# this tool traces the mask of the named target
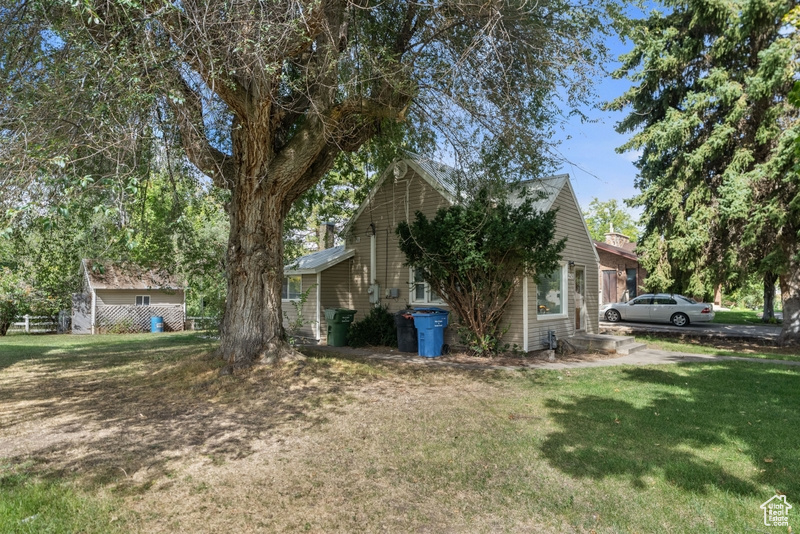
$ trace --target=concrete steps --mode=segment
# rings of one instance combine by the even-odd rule
[[[636,342],[634,336],[622,336],[580,333],[568,338],[569,343],[578,349],[593,351],[600,351],[625,355],[631,354],[647,348],[647,344]]]

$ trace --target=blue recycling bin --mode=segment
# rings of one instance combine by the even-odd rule
[[[164,322],[163,317],[157,316],[151,316],[151,333],[160,333],[164,332]]]
[[[412,314],[417,331],[418,347],[418,355],[425,357],[437,357],[442,355],[442,350],[444,343],[444,330],[448,324],[448,318],[449,312],[438,308],[415,308]]]

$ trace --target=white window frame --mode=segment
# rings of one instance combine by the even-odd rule
[[[150,300],[151,300],[149,295],[136,295],[135,298],[135,305],[138,306],[150,306]]]
[[[302,275],[285,275],[283,280],[282,291],[282,301],[299,301],[302,297]],[[296,296],[292,297],[289,293],[289,279],[296,278],[299,282],[299,289]],[[284,293],[284,289],[286,290]]]
[[[431,299],[431,289],[429,283],[425,281],[416,281],[414,274],[415,269],[411,266],[409,269],[409,302],[412,304],[422,304],[443,305],[447,304],[441,298],[435,299]],[[424,288],[424,298],[420,301],[416,295],[416,290],[418,284],[422,284]]]
[[[538,292],[538,284],[535,293],[536,297],[536,315],[538,321],[559,320],[569,318],[569,297],[568,274],[568,264],[565,262],[559,262],[559,268],[561,271],[561,283],[560,296],[562,303],[561,308],[561,312],[556,314],[542,313],[539,312]]]

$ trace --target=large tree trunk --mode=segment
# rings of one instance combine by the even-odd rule
[[[287,343],[283,327],[281,302],[283,275],[283,227],[287,194],[291,187],[290,182],[280,180],[277,171],[271,167],[275,160],[269,148],[270,132],[264,125],[254,121],[236,128],[233,137],[235,172],[228,179],[233,181],[228,186],[232,194],[228,209],[230,221],[230,230],[226,259],[227,296],[221,330],[220,356],[229,363],[229,370],[254,364],[303,357]]]
[[[231,226],[227,254],[227,300],[221,332],[221,356],[234,367],[247,366],[257,362],[272,362],[276,360],[296,357],[297,353],[287,344],[282,324],[281,300],[283,275],[283,220],[282,195],[270,194],[257,179],[244,184],[242,179],[234,190],[229,209]]]
[[[785,274],[780,276],[780,281],[783,312],[783,326],[779,341],[783,345],[800,345],[800,262],[796,256],[789,261],[789,270]]]
[[[774,319],[775,284],[778,278],[777,275],[771,272],[766,272],[763,279],[764,285],[762,322],[769,322]]]

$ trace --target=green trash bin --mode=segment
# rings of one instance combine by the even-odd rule
[[[347,346],[347,333],[357,311],[353,310],[338,308],[325,309],[325,315],[327,326],[327,345],[336,347]]]

